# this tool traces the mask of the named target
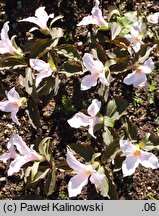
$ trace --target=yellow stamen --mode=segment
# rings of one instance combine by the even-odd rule
[[[136,156],[140,154],[140,149],[139,145],[136,145],[136,149],[134,151],[134,155],[136,155]]]
[[[14,105],[17,107],[19,107],[19,103],[18,102],[14,102]]]

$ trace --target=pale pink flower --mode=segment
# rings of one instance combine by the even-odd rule
[[[94,135],[94,129],[95,125],[100,124],[102,124],[103,120],[103,119],[96,116],[100,110],[101,106],[101,102],[96,99],[93,99],[91,104],[88,108],[87,111],[89,115],[89,116],[86,115],[81,112],[76,113],[72,118],[67,121],[71,127],[75,128],[86,127],[88,126],[89,127],[88,131],[95,139],[96,137]]]
[[[69,197],[74,197],[81,193],[82,188],[88,183],[88,178],[91,182],[91,183],[95,184],[95,185],[100,187],[101,184],[105,181],[106,177],[104,174],[101,174],[96,171],[93,167],[92,165],[88,165],[80,163],[74,156],[72,152],[67,147],[67,159],[66,157],[67,162],[70,167],[71,168],[77,172],[77,174],[69,180],[68,187]]]
[[[152,23],[153,24],[157,24],[159,20],[159,12],[155,12],[157,13],[151,14],[147,17],[148,22]]]
[[[126,156],[126,158],[123,162],[122,167],[123,176],[129,176],[133,174],[140,163],[143,167],[155,169],[159,168],[159,165],[157,157],[152,153],[146,152],[140,149],[139,146],[140,145],[133,145],[130,141],[126,140],[120,140],[120,147],[122,151],[123,151]]]
[[[129,74],[125,77],[123,82],[128,85],[132,85],[132,83],[134,87],[140,86],[138,87],[140,87],[144,86],[147,80],[146,74],[152,73],[151,72],[154,66],[154,61],[153,63],[152,58],[150,58],[144,62],[144,64],[137,67],[136,70]]]
[[[99,26],[99,27],[104,26],[108,27],[108,24],[104,19],[102,15],[102,11],[99,9],[98,4],[100,2],[96,2],[96,6],[94,7],[93,8],[91,12],[92,15],[87,16],[82,19],[82,21],[81,21],[76,25],[79,26],[84,25],[95,24]]]
[[[15,89],[15,87],[13,87],[7,94],[7,99],[9,99],[1,102],[0,103],[0,110],[4,112],[11,112],[11,115],[12,121],[19,125],[20,125],[20,122],[18,120],[16,115],[19,110],[19,109],[22,105],[22,103],[20,99],[20,97],[18,93]]]
[[[0,49],[0,54],[4,54],[8,53],[11,54],[15,54],[13,53],[17,51],[16,50],[13,46],[11,40],[10,40],[8,35],[9,27],[8,23],[10,22],[6,22],[3,26],[2,30],[1,31]]]
[[[50,18],[54,18],[54,14],[50,14],[49,16],[45,10],[45,7],[39,7],[35,12],[35,17],[29,17],[19,21],[21,22],[26,21],[24,22],[29,22],[33,23],[37,25],[42,29],[48,29],[47,24],[47,23],[49,19]]]
[[[141,31],[142,23],[141,21],[137,21],[133,24],[132,25],[130,29],[130,34],[128,34],[124,35],[125,38],[130,41],[131,45],[135,52],[137,52],[141,49],[140,48],[143,43],[142,39],[142,35]]]
[[[31,161],[38,161],[43,159],[44,158],[40,155],[34,150],[32,145],[31,148],[28,147],[21,137],[17,134],[16,134],[14,135],[13,135],[9,142],[8,141],[7,148],[9,151],[8,153],[5,153],[0,156],[0,160],[6,163],[7,160],[12,159],[14,160],[10,163],[10,164],[8,172],[8,176],[14,175],[12,174],[18,172],[19,172],[20,168],[25,164]],[[16,150],[15,150],[15,147],[13,146],[16,146]],[[16,151],[17,150],[19,153],[16,152]]]
[[[37,76],[36,77],[35,83],[36,87],[37,87],[44,77],[45,78],[51,76],[51,75],[53,71],[50,66],[50,64],[43,61],[44,60],[34,59],[30,59],[30,66],[35,70],[39,72]]]
[[[87,70],[90,71],[91,74],[90,75],[86,75],[82,80],[81,85],[81,90],[87,90],[91,88],[92,86],[96,86],[97,84],[98,79],[99,79],[101,83],[107,86],[109,85],[109,83],[105,76],[105,68],[103,64],[100,60],[94,60],[92,55],[88,53],[85,53],[83,57],[83,63]]]

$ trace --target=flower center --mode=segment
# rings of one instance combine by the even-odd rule
[[[19,103],[18,102],[14,102],[14,105],[17,107],[19,107]]]
[[[137,155],[135,156],[140,155],[140,149],[138,145],[136,145],[136,149],[134,151],[134,155]]]

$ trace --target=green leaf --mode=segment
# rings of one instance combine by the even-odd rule
[[[80,58],[80,54],[79,53],[75,47],[76,46],[74,46],[70,44],[68,44],[64,45],[58,46],[54,49],[57,50],[57,53],[62,55],[68,58],[69,59],[74,59],[78,60]]]
[[[115,22],[111,23],[111,40],[114,40],[120,33],[122,29],[122,26],[118,23]]]
[[[118,99],[114,99],[109,101],[107,105],[106,114],[109,117],[113,120],[114,120],[114,121],[119,119],[124,113],[126,110],[128,106],[128,102],[124,99],[120,98]]]
[[[115,42],[113,43],[119,47],[126,49],[129,47],[130,43],[126,38],[122,37],[116,37],[113,42]]]
[[[138,134],[136,125],[128,118],[126,118],[126,123],[124,124],[125,126],[126,131],[127,135],[129,138],[130,139],[135,141],[136,139],[137,141],[137,134]]]
[[[126,13],[123,15],[133,23],[137,21],[138,19],[137,15],[137,11],[131,11]]]
[[[109,181],[106,175],[105,178],[105,179],[102,183],[102,184],[95,185],[97,191],[101,191],[100,192],[103,197],[109,197],[108,193],[109,191]],[[97,172],[100,174],[105,174],[105,170],[104,170],[103,166],[100,166]]]
[[[57,169],[61,169],[67,171],[72,169],[68,166],[68,165],[66,161],[63,161],[59,163],[56,163],[56,167]]]
[[[51,49],[51,46],[54,41],[55,40],[49,39],[38,39],[38,41],[37,39],[31,48],[30,54],[30,58],[37,58],[41,57]]]
[[[117,198],[117,189],[115,184],[112,178],[112,171],[108,169],[105,167],[105,173],[108,179],[109,183],[109,192],[108,193],[110,200],[116,200]]]
[[[106,143],[104,144],[108,146],[109,144],[113,142],[114,139],[110,131],[107,127],[104,127],[104,131],[102,135],[103,139],[103,142]]]
[[[114,158],[113,159],[114,163],[113,164],[113,171],[115,172],[121,170],[122,164],[125,159],[125,157],[121,151],[117,151]]]
[[[33,127],[34,128],[37,130],[41,127],[40,119],[40,115],[39,110],[36,103],[31,99],[27,101],[28,107],[26,111],[27,114],[29,118],[29,122]]]
[[[34,181],[32,181],[31,186],[32,184],[36,184],[41,180],[45,180],[46,176],[50,170],[50,168],[48,168],[44,171],[39,171],[36,175]]]
[[[114,120],[106,116],[104,116],[104,125],[107,127],[112,127],[113,129],[114,125]]]
[[[111,160],[112,155],[119,149],[119,140],[114,140],[113,142],[106,146],[104,153],[103,151],[102,160],[101,158],[102,163],[106,163],[110,158]]]
[[[121,15],[120,14],[119,10],[115,9],[111,11],[108,15],[108,21],[111,22],[111,20],[115,17],[113,16],[117,17]]]
[[[27,65],[26,61],[22,57],[14,56],[4,56],[0,58],[0,67],[6,68],[10,69],[8,68],[12,68],[14,69],[26,67]]]
[[[149,133],[147,133],[144,138],[140,141],[139,146],[140,148],[144,149],[145,145],[149,142],[149,139],[151,134]]]
[[[155,49],[157,45],[154,45],[151,47],[142,46],[142,50],[141,48],[138,54],[136,54],[140,57],[138,59],[139,63],[143,64],[148,58],[153,49]]]
[[[49,172],[46,182],[44,190],[44,192],[47,196],[51,195],[54,191],[56,182],[56,168],[54,163],[52,160],[52,167]]]
[[[21,74],[19,77],[19,81],[21,85],[25,87],[25,91],[30,95],[33,95],[34,98],[35,94],[35,82],[33,78],[32,69],[30,68],[26,68],[25,72],[25,76],[24,78]]]
[[[72,150],[81,155],[81,158],[82,156],[85,160],[85,161],[89,162],[92,158],[92,156],[94,153],[94,151],[92,147],[91,146],[91,145],[82,144],[76,143],[71,143],[73,144],[68,144],[68,145]]]
[[[48,62],[50,65],[53,71],[57,71],[57,68],[56,67],[54,57],[55,59],[55,55],[53,51],[51,52],[52,51],[48,52]]]
[[[63,30],[63,29],[59,27],[55,27],[51,29],[50,32],[51,35],[53,40],[54,40],[54,44],[53,47],[55,47],[57,45],[60,38],[63,37],[63,33],[64,35]],[[56,39],[56,43],[55,40],[54,39]]]
[[[38,97],[42,97],[43,96],[49,97],[51,95],[57,95],[59,88],[60,81],[57,75],[55,78],[52,74],[52,76],[44,78],[40,83],[37,89],[37,91]]]
[[[33,181],[35,177],[36,173],[37,174],[40,162],[41,161],[38,161],[34,162],[31,168],[31,181]]]
[[[47,137],[45,138],[40,142],[39,146],[39,150],[40,154],[45,156],[47,161],[50,163],[52,159],[52,154],[50,146],[50,141],[51,137]]]
[[[149,141],[155,146],[159,145],[159,136],[157,135],[152,133],[149,137]]]
[[[74,73],[78,73],[82,71],[82,67],[81,64],[77,63],[73,61],[67,61],[65,62],[61,65],[60,70],[64,72],[66,75],[66,76],[70,76],[76,74]]]

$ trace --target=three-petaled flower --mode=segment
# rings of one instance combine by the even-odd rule
[[[20,122],[18,120],[16,115],[19,110],[19,109],[22,105],[21,99],[18,93],[15,89],[15,87],[13,87],[7,94],[7,98],[9,99],[1,102],[0,103],[0,110],[4,112],[11,112],[11,115],[12,121],[19,125],[20,125]]]
[[[29,148],[23,140],[18,134],[16,134],[12,136],[12,137],[9,141],[7,145],[7,149],[10,151],[8,153],[4,153],[0,156],[0,160],[4,162],[5,164],[9,159],[13,159],[13,160],[10,164],[8,171],[8,176],[10,176],[14,174],[12,173],[19,172],[20,168],[25,164],[31,161],[36,161],[43,160],[43,156],[42,156],[39,154],[34,150],[33,149],[33,145]],[[19,155],[16,151],[14,146],[16,146],[16,148],[19,153]]]
[[[45,7],[39,7],[35,12],[35,16],[29,17],[19,21],[21,22],[26,21],[24,22],[29,22],[33,23],[37,25],[42,29],[44,29],[42,30],[48,29],[47,24],[47,23],[49,19],[50,18],[54,18],[54,14],[50,14],[49,16],[45,10]]]
[[[95,138],[96,138],[94,134],[94,129],[95,125],[100,124],[102,124],[104,118],[96,116],[100,110],[101,106],[101,102],[96,99],[93,99],[91,104],[88,108],[87,111],[89,115],[89,116],[86,115],[81,112],[76,113],[72,118],[67,121],[71,127],[76,128],[85,127],[89,126],[88,132]]]
[[[104,174],[99,174],[93,166],[94,165],[88,165],[80,163],[74,156],[70,149],[68,147],[67,149],[67,157],[66,159],[68,164],[71,168],[77,172],[77,173],[75,176],[71,178],[68,184],[68,187],[69,197],[74,197],[81,193],[82,188],[88,183],[88,179],[90,179],[90,182],[94,184],[95,184],[99,189],[101,184],[105,181],[106,177]]]
[[[129,176],[133,174],[138,166],[140,164],[147,168],[150,168],[155,169],[159,168],[159,163],[157,157],[152,153],[147,152],[140,149],[139,145],[133,145],[130,141],[126,140],[120,140],[120,147],[122,151],[123,151],[126,156],[126,158],[123,162],[122,167],[123,176]]]
[[[9,38],[8,33],[9,29],[9,25],[7,24],[10,22],[6,22],[3,26],[2,30],[1,31],[0,49],[0,54],[5,54],[10,53],[8,54],[13,54],[17,51],[16,50],[12,44],[12,42]]]
[[[44,78],[51,76],[51,75],[53,71],[51,68],[50,64],[43,61],[44,60],[36,59],[30,59],[30,66],[35,70],[39,72],[37,76],[36,77],[35,82],[36,88],[42,80]]]
[[[141,26],[142,28],[142,23],[139,19],[139,21],[137,21],[133,24],[132,25],[130,29],[130,34],[128,34],[124,35],[125,38],[130,41],[131,45],[135,52],[138,52],[139,51],[142,44],[143,44],[142,37]]]
[[[99,9],[98,4],[99,6],[99,1],[96,1],[96,4],[94,8],[93,6],[91,13],[92,15],[87,16],[82,19],[82,21],[81,21],[76,25],[79,26],[84,25],[95,24],[99,26],[99,27],[104,26],[108,27],[108,24],[104,19],[102,15],[102,11]]]
[[[105,68],[103,64],[100,60],[94,60],[92,55],[88,53],[85,53],[83,57],[83,63],[87,70],[90,71],[91,74],[90,75],[86,75],[82,80],[81,85],[81,90],[87,90],[91,88],[92,86],[96,86],[97,84],[98,79],[99,79],[101,83],[107,86],[110,84],[105,76]]]
[[[144,86],[147,80],[146,74],[152,73],[151,72],[154,66],[154,61],[153,63],[152,58],[149,58],[149,59],[145,61],[143,65],[139,65],[136,69],[136,70],[129,74],[124,78],[123,82],[128,85],[133,85],[135,87],[139,86],[140,87]]]

